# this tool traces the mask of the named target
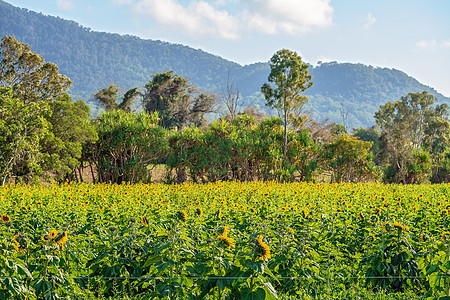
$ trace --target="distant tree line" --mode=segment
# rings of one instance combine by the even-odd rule
[[[74,102],[66,93],[72,81],[59,73],[56,65],[45,62],[39,54],[32,52],[29,46],[8,35],[2,39],[0,57],[0,184],[15,182],[35,182],[39,180],[85,180],[87,170],[94,182],[151,182],[154,166],[165,166],[165,183],[181,183],[185,181],[206,182],[237,180],[241,181],[270,180],[287,182],[300,181],[354,182],[379,181],[402,183],[450,182],[449,128],[448,108],[445,104],[435,105],[436,98],[426,92],[409,94],[394,103],[389,102],[381,106],[375,115],[377,127],[354,129],[351,135],[342,124],[322,122],[318,123],[302,112],[302,107],[308,101],[303,92],[313,85],[307,66],[295,52],[280,49],[271,59],[269,81],[260,88],[269,106],[277,110],[281,117],[268,117],[248,108],[244,112],[239,109],[239,92],[229,81],[223,95],[216,95],[199,90],[186,79],[170,71],[154,74],[146,85],[124,91],[113,84],[95,93],[94,98],[104,109],[96,118],[90,118],[89,107],[81,100]],[[215,110],[221,101],[225,107],[219,119],[209,123],[207,115]]]

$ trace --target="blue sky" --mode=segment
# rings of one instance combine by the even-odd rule
[[[92,30],[134,35],[147,39],[161,40],[198,48],[244,65],[269,60],[273,53],[283,48],[297,51],[305,61],[314,65],[319,61],[330,61],[363,63],[368,65],[400,69],[450,98],[450,0],[444,0],[312,0],[90,0],[5,0],[10,4],[51,15],[73,20]]]

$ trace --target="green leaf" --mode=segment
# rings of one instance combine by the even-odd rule
[[[36,283],[33,287],[35,290],[37,295],[43,294],[50,290],[51,290],[52,286],[53,285],[49,282],[41,279],[41,280]]]
[[[24,275],[30,278],[31,279],[33,279],[31,272],[24,266],[23,266],[19,264],[17,264],[17,270],[19,275]]]
[[[265,269],[265,265],[263,261],[259,261],[255,262],[253,260],[249,259],[248,259],[244,262],[247,267],[248,267],[260,274],[264,274]]]
[[[53,292],[49,292],[45,293],[45,300],[51,300],[60,299],[60,298],[57,293]]]
[[[426,272],[426,275],[429,275],[436,272],[440,270],[440,268],[439,264],[435,264],[430,266],[429,266]]]
[[[243,300],[261,300],[266,299],[266,292],[264,289],[260,288],[254,291],[250,291],[252,290],[248,289],[249,288],[245,289],[241,292],[241,296]]]
[[[143,268],[145,268],[160,261],[161,261],[162,257],[158,255],[156,256],[149,257],[148,259],[147,259],[142,267]]]

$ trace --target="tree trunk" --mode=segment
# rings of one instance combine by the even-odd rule
[[[284,169],[286,165],[286,161],[287,145],[287,110],[284,110],[284,137],[283,154],[283,167]]]

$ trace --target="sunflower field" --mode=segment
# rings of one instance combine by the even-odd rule
[[[450,299],[450,185],[329,184],[257,182],[218,182],[206,184],[185,183],[180,185],[145,184],[78,184],[12,185],[0,187],[0,299],[6,299],[442,299]]]

